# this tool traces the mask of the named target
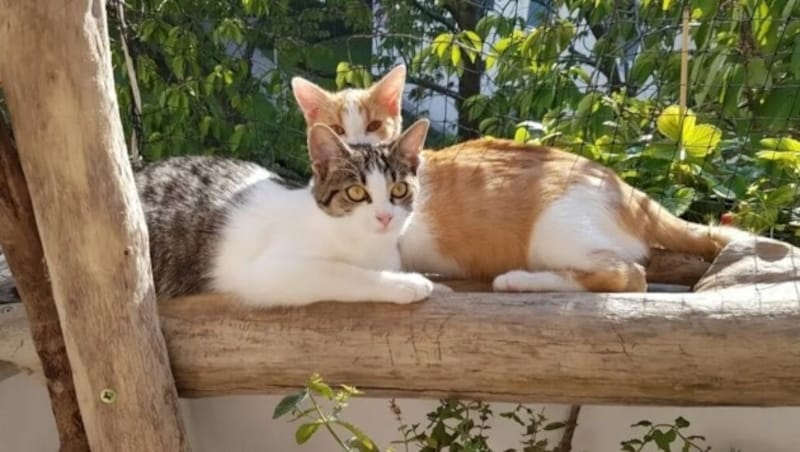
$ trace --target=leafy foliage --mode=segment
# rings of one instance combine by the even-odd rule
[[[478,134],[512,137],[520,141],[561,147],[602,162],[678,214],[695,221],[717,220],[722,215],[743,226],[800,244],[800,152],[797,145],[800,118],[800,2],[794,0],[622,0],[550,0],[542,2],[506,1],[492,9],[480,2],[383,0],[375,5],[361,0],[240,0],[231,2],[184,0],[132,0],[125,3],[125,22],[112,6],[110,28],[119,99],[127,132],[137,129],[145,161],[186,153],[219,154],[254,160],[296,179],[307,177],[304,124],[288,88],[290,76],[300,73],[331,89],[365,86],[399,60],[409,64],[410,99],[405,118],[426,114],[427,99],[450,99],[457,109],[457,124],[446,124],[430,143],[451,143]],[[691,10],[687,111],[683,115],[678,104],[680,64],[680,18],[684,5]],[[129,48],[142,97],[141,115],[135,114],[130,76],[122,47],[123,36]],[[525,18],[522,8],[533,8]]]
[[[398,429],[403,439],[392,442],[386,452],[397,452],[399,446],[406,452],[412,450],[422,452],[493,452],[489,445],[490,423],[494,418],[494,413],[490,405],[480,401],[440,400],[439,405],[426,415],[426,422],[406,423],[397,402],[393,398],[388,404],[399,425]],[[296,444],[304,444],[323,425],[343,452],[380,451],[375,442],[359,428],[343,419],[342,413],[351,398],[363,394],[355,388],[344,385],[338,390],[333,390],[319,375],[313,374],[303,389],[282,399],[275,408],[274,419],[291,414],[291,422],[302,422],[295,431]],[[673,447],[681,447],[680,452],[707,452],[711,448],[699,445],[706,440],[703,436],[686,433],[691,424],[684,417],[679,417],[671,424],[655,424],[648,420],[642,420],[630,427],[645,429],[645,434],[619,443],[623,452],[639,452],[647,450],[671,452]],[[512,422],[521,429],[519,449],[507,449],[503,452],[560,452],[562,444],[551,445],[546,433],[562,430],[569,426],[567,422],[549,422],[543,412],[537,412],[523,405],[517,405],[513,410],[499,414],[500,418]],[[315,396],[332,403],[330,413],[324,413],[323,404],[319,403]],[[350,435],[348,439],[343,439],[337,429]],[[305,407],[306,401],[311,407]]]
[[[654,424],[647,420],[642,420],[631,426],[635,428],[642,427],[646,429],[646,433],[641,437],[631,439],[621,442],[622,451],[627,452],[639,452],[645,450],[646,446],[651,445],[655,446],[658,451],[671,452],[673,447],[680,447],[681,452],[708,452],[712,447],[701,447],[697,442],[705,442],[705,437],[701,435],[688,435],[684,430],[690,426],[689,421],[682,417],[677,417],[673,424]]]
[[[317,374],[313,374],[309,379],[305,388],[296,393],[285,396],[277,405],[274,412],[273,419],[292,414],[291,422],[305,421],[298,426],[295,433],[296,444],[304,444],[317,432],[320,427],[324,427],[343,451],[366,452],[379,451],[374,441],[366,435],[357,427],[341,417],[342,411],[346,408],[351,397],[361,394],[355,387],[344,385],[335,390]],[[323,411],[323,407],[317,397],[332,404],[331,412],[327,414]],[[342,431],[350,435],[347,439],[342,439]],[[302,407],[305,402],[311,404],[309,408]]]

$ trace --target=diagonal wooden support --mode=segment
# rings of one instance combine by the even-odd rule
[[[59,434],[61,451],[88,451],[89,447],[81,418],[69,363],[51,287],[47,277],[47,269],[28,191],[19,161],[19,157],[8,127],[0,116],[0,242],[25,307],[36,349],[42,365]]]
[[[80,410],[90,447],[95,451],[182,451],[188,449],[164,340],[159,328],[149,257],[147,231],[127,157],[113,81],[104,0],[78,0],[66,2],[0,0],[0,75],[10,111],[17,144],[50,277],[53,294],[72,371]]]

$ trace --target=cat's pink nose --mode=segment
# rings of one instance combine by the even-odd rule
[[[394,216],[390,213],[379,213],[375,215],[376,219],[380,222],[382,226],[387,227],[392,220]]]

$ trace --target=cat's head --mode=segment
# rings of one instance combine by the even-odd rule
[[[368,89],[346,89],[335,92],[330,92],[301,77],[293,77],[292,82],[293,93],[303,113],[308,127],[318,123],[326,124],[338,134],[346,143],[355,144],[368,143],[373,144],[397,138],[402,130],[402,118],[401,109],[403,92],[405,83],[406,69],[404,65],[398,65]]]
[[[399,234],[410,212],[418,189],[416,170],[419,163],[419,154],[423,147],[428,132],[429,120],[423,119],[415,123],[394,140],[384,143],[347,145],[336,132],[326,125],[319,123],[312,126],[308,134],[308,146],[313,174],[311,190],[318,206],[329,216],[346,220],[346,227],[356,232],[362,231],[372,234]]]

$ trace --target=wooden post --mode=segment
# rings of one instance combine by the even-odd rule
[[[60,441],[60,451],[88,451],[89,447],[81,418],[70,367],[50,283],[47,277],[47,269],[27,188],[17,152],[8,129],[2,117],[0,117],[0,220],[0,242],[25,307],[36,349],[43,367]]]
[[[80,409],[92,451],[180,451],[188,449],[163,336],[159,328],[149,258],[147,232],[127,156],[114,88],[104,0],[77,0],[68,2],[0,0],[0,69],[19,152],[49,270],[55,300],[71,366]]]

